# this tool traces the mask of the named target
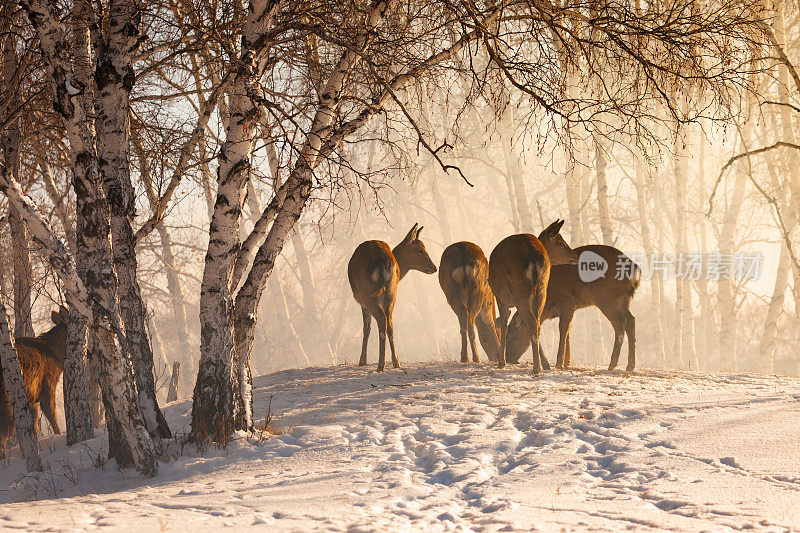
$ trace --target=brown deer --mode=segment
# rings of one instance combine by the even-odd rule
[[[372,316],[376,319],[379,331],[379,358],[377,371],[385,371],[385,342],[388,335],[393,367],[399,369],[399,361],[396,355],[393,333],[392,315],[397,296],[398,282],[411,270],[417,270],[427,274],[434,274],[437,270],[419,236],[423,228],[415,223],[402,242],[392,249],[384,241],[370,240],[359,245],[354,252],[348,264],[348,277],[355,300],[361,305],[363,321],[363,340],[359,366],[365,366],[367,362],[367,348]]]
[[[480,362],[475,339],[475,327],[477,326],[479,341],[491,361],[497,360],[500,349],[495,313],[495,299],[488,281],[489,264],[485,255],[479,246],[470,242],[464,241],[452,244],[445,249],[442,255],[438,274],[439,282],[449,304],[458,318],[461,336],[461,362],[468,362],[467,340],[469,340],[474,362]]]
[[[541,320],[545,321],[555,317],[559,318],[559,342],[556,367],[567,368],[571,365],[570,330],[574,312],[579,309],[595,306],[609,319],[615,331],[615,338],[609,370],[614,370],[617,366],[623,341],[626,334],[628,338],[628,359],[626,371],[635,370],[635,319],[630,310],[631,301],[640,283],[641,271],[635,263],[617,248],[601,245],[588,245],[574,249],[581,257],[578,265],[559,265],[551,269],[546,301]],[[515,363],[526,350],[530,341],[527,336],[525,320],[517,313],[512,320],[508,335],[508,360]],[[605,263],[606,270],[594,280],[585,275],[581,278],[581,267],[586,274],[589,261]]]
[[[510,236],[502,240],[490,254],[489,267],[489,284],[497,300],[501,333],[500,343],[501,349],[498,358],[498,367],[504,367],[506,360],[508,321],[511,307],[515,307],[527,326],[524,330],[534,347],[539,345],[540,317],[544,306],[551,265],[577,263],[578,256],[558,233],[565,221],[557,220],[541,232],[538,238],[530,234],[519,234]],[[545,358],[540,361],[539,352],[534,348],[533,353],[533,372],[539,374],[543,368],[550,369]]]
[[[25,388],[32,410],[38,434],[38,409],[40,405],[45,416],[56,434],[60,434],[56,413],[56,390],[61,375],[66,347],[67,325],[69,318],[69,310],[61,305],[60,310],[51,312],[51,318],[55,327],[35,338],[23,337],[15,339],[15,346],[22,371]],[[2,376],[0,374],[0,456],[4,456],[6,443],[14,431],[13,415]]]

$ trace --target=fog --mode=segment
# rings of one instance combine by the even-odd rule
[[[566,219],[562,234],[572,246],[608,242],[634,259],[644,272],[631,308],[637,320],[637,358],[640,366],[716,370],[752,370],[798,374],[796,282],[790,276],[778,317],[773,354],[761,349],[770,342],[765,327],[780,260],[782,236],[769,203],[750,181],[770,183],[772,194],[779,194],[782,169],[776,157],[735,163],[720,175],[729,158],[742,150],[733,126],[721,129],[709,122],[689,126],[684,149],[677,156],[670,149],[673,132],[663,131],[663,144],[643,153],[630,138],[607,136],[598,145],[588,138],[534,140],[524,124],[517,126],[510,142],[495,128],[474,122],[462,127],[461,143],[442,156],[446,164],[458,166],[465,176],[444,169],[431,156],[416,151],[407,131],[398,131],[393,149],[367,139],[353,144],[349,151],[350,172],[335,175],[342,184],[331,194],[317,198],[304,214],[276,264],[261,303],[252,361],[254,375],[286,368],[357,363],[361,344],[361,313],[347,282],[347,262],[358,243],[375,238],[395,247],[415,222],[424,226],[421,237],[436,265],[446,245],[462,240],[477,243],[487,255],[504,236],[522,232],[537,234],[553,220]],[[192,387],[199,342],[198,299],[208,221],[200,186],[189,182],[179,189],[179,200],[168,215],[189,322],[191,354],[179,353],[159,249],[153,238],[141,248],[140,273],[162,350],[156,350],[156,365],[164,382],[173,359],[184,361],[183,391]],[[411,271],[400,283],[394,317],[396,343],[401,362],[459,359],[461,341],[456,316],[447,305],[436,276]],[[725,327],[735,335],[735,354],[719,350],[725,319],[719,296],[720,281],[708,267],[721,248],[725,224],[733,227],[731,255],[757,262],[757,271],[746,279],[729,280],[736,305],[732,319]],[[607,365],[613,343],[613,328],[596,308],[577,311],[570,334],[574,365]],[[688,281],[688,319],[681,321],[676,302],[676,263],[680,256],[704,258],[702,274]],[[552,363],[558,340],[557,319],[543,326],[542,343]],[[687,192],[685,210],[677,209],[675,174],[686,171]],[[599,200],[598,167],[604,166],[609,219],[604,222]],[[262,176],[253,188],[261,207],[272,197],[271,179]],[[676,234],[679,211],[683,212],[687,243],[679,245]],[[254,204],[247,198],[242,235],[250,231]],[[370,366],[377,362],[377,328],[373,327],[369,350]],[[570,210],[569,193],[577,200],[577,209]],[[712,206],[710,192],[719,181]],[[654,273],[649,263],[662,261]],[[612,239],[604,240],[604,223]],[[446,116],[437,121],[446,131]]]

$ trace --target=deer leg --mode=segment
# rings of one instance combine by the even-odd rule
[[[559,368],[567,368],[569,365],[566,354],[567,348],[568,337],[574,313],[570,312],[559,316],[559,335],[560,333],[556,367]]]
[[[510,308],[505,306],[498,301],[497,300],[501,332],[500,345],[500,351],[498,355],[498,367],[503,368],[506,363],[507,336],[508,330],[508,324],[510,313]]]
[[[628,362],[626,367],[626,371],[633,371],[636,365],[635,348],[636,337],[635,330],[635,317],[628,310],[627,314],[626,327],[626,332],[628,339]]]
[[[626,319],[624,314],[610,312],[608,313],[603,310],[603,312],[612,324],[615,332],[615,337],[611,359],[608,369],[610,371],[615,369],[618,363],[621,348],[624,338],[624,334]]]
[[[543,370],[547,371],[551,370],[551,366],[545,355],[542,346],[541,348],[541,343],[539,343],[538,350],[541,365]]]
[[[478,363],[480,362],[479,354],[478,353],[476,344],[475,323],[474,325],[475,315],[469,314],[467,318],[468,333],[469,341],[473,357],[473,362]]]
[[[539,374],[542,370],[540,354],[543,359],[543,353],[540,344],[540,334],[541,324],[540,320],[545,301],[546,288],[536,288],[531,296],[530,305],[529,317],[532,328],[532,332],[531,343],[533,355],[533,370],[534,374]],[[549,367],[549,363],[546,365]]]
[[[390,349],[393,368],[399,368],[400,366],[399,360],[396,354],[393,333],[393,323],[391,315],[387,315],[387,332]]]
[[[382,373],[385,369],[386,336],[387,328],[387,317],[382,307],[376,303],[372,307],[371,311],[377,322],[379,331],[379,357],[377,371]]]
[[[533,356],[533,374],[540,374],[542,369],[540,361],[539,352],[541,349],[539,342],[540,326],[538,319],[532,314],[527,318],[531,320],[532,328],[531,344]]]
[[[43,413],[55,434],[62,434],[58,424],[56,413],[56,401],[54,392],[51,388],[50,384],[47,384],[42,390],[40,397],[40,405]]]
[[[565,341],[564,368],[569,368],[571,365],[571,351],[570,334],[568,330]]]
[[[363,330],[363,334],[362,347],[361,354],[359,362],[359,366],[365,366],[367,363],[367,353],[368,341],[370,333],[371,323],[372,317],[368,309],[362,306]]]
[[[468,362],[468,349],[467,345],[468,341],[468,318],[466,309],[461,309],[457,314],[459,322],[459,326],[461,338],[461,347],[460,360],[463,364]]]

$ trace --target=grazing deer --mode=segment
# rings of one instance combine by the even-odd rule
[[[371,240],[360,244],[353,253],[348,265],[348,277],[355,300],[361,305],[363,321],[363,340],[359,366],[365,366],[367,362],[367,348],[371,322],[371,316],[375,318],[379,331],[379,351],[378,372],[385,371],[385,340],[388,335],[393,367],[398,369],[399,361],[396,355],[393,334],[392,314],[396,300],[398,283],[410,270],[417,270],[429,274],[434,274],[437,270],[419,236],[423,228],[415,223],[402,242],[392,249],[383,241]]]
[[[37,433],[38,433],[38,409],[39,405],[56,434],[60,434],[56,413],[56,388],[61,375],[66,346],[67,324],[69,317],[69,310],[61,305],[59,311],[53,311],[50,316],[55,326],[48,331],[34,338],[22,337],[15,340],[15,346],[22,371],[25,388],[32,410]],[[0,376],[0,456],[4,456],[6,443],[14,431],[13,415],[1,373]]]
[[[626,371],[635,370],[635,319],[630,310],[630,303],[640,283],[641,271],[635,263],[618,249],[602,245],[589,245],[574,249],[578,254],[591,253],[603,259],[607,268],[601,277],[588,281],[582,281],[579,269],[585,256],[581,255],[581,263],[577,265],[559,265],[551,269],[545,306],[541,317],[542,321],[558,317],[560,334],[556,367],[567,368],[571,365],[570,330],[574,312],[579,309],[595,306],[609,319],[615,331],[615,338],[609,370],[616,369],[625,333],[628,338],[628,359]],[[526,350],[530,341],[525,334],[526,326],[524,319],[517,312],[511,322],[508,335],[508,360],[515,363]],[[588,256],[596,260],[596,256]]]
[[[530,234],[519,234],[510,236],[502,240],[494,249],[490,255],[489,266],[489,284],[497,300],[501,333],[501,348],[498,359],[498,367],[504,367],[506,360],[508,321],[511,307],[515,307],[526,324],[524,331],[534,347],[533,353],[534,373],[541,373],[542,366],[549,369],[546,359],[540,360],[538,349],[540,328],[540,318],[545,300],[551,265],[577,263],[578,256],[558,233],[565,221],[557,220],[541,232],[538,238]]]
[[[450,306],[458,317],[462,342],[461,349],[461,362],[468,362],[467,339],[471,347],[474,362],[480,362],[476,347],[475,330],[476,325],[480,342],[491,361],[496,361],[500,350],[497,326],[495,316],[494,296],[488,282],[489,265],[486,257],[480,247],[473,243],[463,241],[449,245],[442,254],[438,275],[440,285]]]

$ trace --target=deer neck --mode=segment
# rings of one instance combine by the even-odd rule
[[[410,271],[410,266],[403,251],[401,242],[401,244],[394,248],[392,251],[399,268],[399,279],[402,280],[405,275]]]

